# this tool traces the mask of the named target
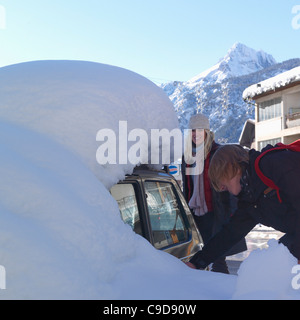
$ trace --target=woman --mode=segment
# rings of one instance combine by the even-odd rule
[[[198,252],[187,264],[193,268],[203,269],[212,262],[216,260],[221,256],[233,245],[246,235],[259,223],[269,226],[286,234],[280,240],[300,262],[300,157],[300,152],[296,152],[288,150],[275,151],[264,155],[261,159],[259,165],[263,174],[276,183],[279,189],[280,197],[275,189],[269,188],[258,176],[255,169],[255,161],[262,153],[251,149],[249,153],[240,146],[236,145],[228,145],[220,148],[215,154],[211,162],[209,173],[210,178],[215,189],[219,191],[228,191],[239,199],[238,210],[227,225],[219,232],[204,246],[203,251]],[[272,146],[268,146],[262,152],[272,148]]]
[[[235,199],[230,196],[228,192],[219,193],[212,189],[208,173],[211,158],[219,146],[214,140],[214,133],[210,131],[210,127],[208,118],[201,114],[196,114],[190,118],[187,140],[185,147],[185,151],[182,163],[183,185],[183,189],[185,197],[193,214],[194,219],[196,224],[205,244],[206,244],[215,233],[221,229],[223,225],[229,221],[230,217],[234,212],[236,208]],[[247,250],[245,240],[242,241],[214,262],[211,270],[215,272],[229,273],[226,261],[226,256],[232,255]]]

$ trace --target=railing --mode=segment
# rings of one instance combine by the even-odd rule
[[[287,120],[293,121],[292,120],[300,119],[300,112],[296,112],[298,113],[294,113],[290,115],[287,115]]]
[[[287,115],[286,118],[287,122],[286,120],[287,128],[289,128],[299,126],[300,126],[300,112],[296,112],[298,113],[294,113],[290,115]]]

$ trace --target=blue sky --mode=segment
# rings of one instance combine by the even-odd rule
[[[224,55],[235,42],[240,42],[257,50],[261,49],[273,55],[278,62],[293,58],[300,57],[300,29],[292,28],[292,20],[300,21],[300,14],[293,14],[291,9],[300,4],[300,0],[192,0],[69,0],[0,0],[0,23],[5,19],[5,28],[0,28],[0,67],[25,61],[49,59],[70,59],[94,61],[119,66],[139,73],[156,82],[165,82],[173,80],[187,80],[212,66]]]

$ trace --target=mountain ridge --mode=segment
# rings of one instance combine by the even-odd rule
[[[189,119],[194,113],[204,113],[210,120],[211,128],[215,133],[216,141],[220,143],[237,143],[246,120],[255,118],[254,106],[249,105],[244,102],[242,96],[244,90],[251,85],[267,79],[283,72],[287,71],[300,65],[300,58],[296,58],[278,63],[272,56],[262,51],[256,51],[241,44],[237,43],[230,49],[225,57],[220,59],[218,64],[187,81],[175,81],[160,85],[173,103],[175,111],[178,117],[181,129],[187,128]],[[232,57],[233,47],[239,51],[239,55],[236,55],[233,62]],[[214,67],[221,64],[220,62],[224,62],[219,70]],[[241,54],[242,50],[247,50],[245,57]],[[232,73],[232,66],[230,62],[237,68]],[[208,72],[210,69],[214,73]]]

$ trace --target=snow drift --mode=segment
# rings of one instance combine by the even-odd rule
[[[262,299],[267,300],[300,299],[300,291],[293,289],[292,283],[294,275],[292,273],[293,267],[297,264],[297,260],[291,255],[287,248],[273,239],[268,242],[269,249],[260,250],[256,250],[250,254],[249,258],[242,264],[238,274],[238,278],[236,290],[233,296],[234,299],[238,299],[257,300]]]
[[[118,120],[128,120],[128,128],[166,128],[171,130],[178,125],[172,105],[161,89],[141,76],[120,68],[87,62],[63,61],[40,61],[0,68],[0,264],[6,269],[6,290],[0,290],[0,298],[5,299],[231,299],[236,291],[237,277],[228,276],[190,269],[177,259],[163,252],[157,251],[144,239],[132,232],[131,228],[121,221],[117,204],[107,191],[109,187],[132,171],[134,165],[99,166],[95,156],[98,145],[95,138],[98,130],[104,128],[118,129]],[[240,297],[246,293],[242,290],[248,285],[246,272],[241,277],[236,295]],[[283,287],[276,287],[277,291],[281,291]]]

